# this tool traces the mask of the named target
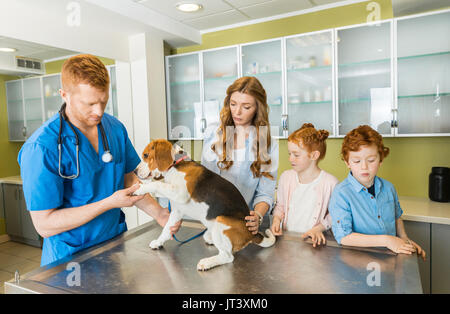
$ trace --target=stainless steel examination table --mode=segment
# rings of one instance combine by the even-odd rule
[[[225,293],[229,294],[278,293],[422,293],[417,256],[396,255],[386,250],[369,249],[365,250],[339,247],[333,240],[329,240],[327,247],[315,248],[300,239],[298,234],[288,233],[277,239],[276,244],[269,248],[262,248],[252,244],[236,254],[234,262],[202,272],[196,270],[197,262],[202,258],[217,254],[215,247],[206,245],[202,237],[182,245],[173,240],[168,241],[161,250],[152,250],[148,246],[151,241],[159,236],[161,228],[156,222],[152,221],[101,244],[81,252],[62,262],[37,269],[5,284],[5,293],[191,293],[196,294]],[[202,230],[203,226],[194,222],[185,221],[177,234],[178,239],[186,239]],[[72,280],[76,269],[73,262],[78,263],[78,282]]]

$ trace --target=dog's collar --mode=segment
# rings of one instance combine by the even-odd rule
[[[174,162],[172,166],[173,166],[188,158],[188,155],[185,155],[175,161]]]

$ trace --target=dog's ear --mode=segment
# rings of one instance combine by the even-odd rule
[[[155,159],[156,165],[159,171],[163,172],[169,169],[169,167],[173,164],[174,160],[172,154],[172,145],[170,142],[166,141],[156,141],[154,146],[155,152]]]

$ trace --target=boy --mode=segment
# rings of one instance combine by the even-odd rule
[[[330,200],[329,209],[332,219],[332,229],[337,242],[344,245],[362,247],[386,247],[396,253],[411,254],[416,251],[424,260],[426,255],[420,246],[408,239],[401,217],[403,212],[400,206],[395,188],[391,183],[377,176],[378,171],[384,159],[389,153],[389,149],[383,145],[382,136],[366,124],[351,131],[345,136],[342,146],[342,158],[350,170],[350,174],[344,181],[337,185]]]

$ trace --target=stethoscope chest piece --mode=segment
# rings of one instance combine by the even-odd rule
[[[102,155],[102,161],[106,163],[108,163],[112,161],[113,159],[113,157],[111,153],[109,152],[111,151],[105,151]]]

